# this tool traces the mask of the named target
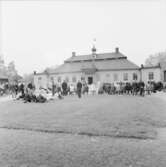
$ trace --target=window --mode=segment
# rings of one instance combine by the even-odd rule
[[[54,78],[52,77],[49,79],[52,81],[54,81]]]
[[[118,79],[118,74],[115,73],[114,76],[114,81],[117,81]]]
[[[74,75],[72,78],[72,82],[76,82],[76,77]]]
[[[38,81],[41,81],[42,79],[42,77],[38,77]]]
[[[137,74],[135,73],[133,73],[133,80],[137,80],[138,78]]]
[[[81,81],[85,81],[85,77],[81,77]]]
[[[154,73],[153,72],[149,72],[149,80],[153,80],[154,78]]]
[[[110,77],[110,73],[109,75],[107,72],[106,77]]]
[[[123,76],[123,80],[126,81],[128,80],[128,73],[124,73]]]
[[[38,84],[40,88],[42,85],[42,77],[38,77]]]
[[[96,80],[99,81],[100,81],[100,75],[98,73],[96,76]]]
[[[66,82],[69,82],[69,78],[67,76],[65,79]]]
[[[61,77],[59,76],[57,80],[59,81],[57,82],[61,82]]]

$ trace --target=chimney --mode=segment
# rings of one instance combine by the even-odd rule
[[[141,64],[141,68],[144,68],[144,66],[145,65]]]
[[[76,52],[72,52],[72,57],[75,57],[76,56]]]
[[[115,49],[115,53],[119,53],[119,48],[117,46]]]
[[[36,71],[34,71],[34,75],[36,75]]]

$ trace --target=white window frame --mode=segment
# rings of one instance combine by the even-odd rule
[[[133,80],[136,81],[138,80],[138,76],[137,73],[133,73]]]
[[[149,72],[148,75],[148,80],[150,81],[154,80],[154,72]]]
[[[128,81],[128,73],[123,73],[123,79],[124,81]]]
[[[118,81],[118,74],[116,73],[114,73],[113,77],[114,81]]]

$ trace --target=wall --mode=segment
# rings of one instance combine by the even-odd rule
[[[34,75],[34,84],[36,89],[39,89],[40,87],[47,88],[48,84],[48,79],[47,75],[43,74],[39,75],[38,73],[38,75]],[[38,79],[41,78],[41,80]]]
[[[137,81],[140,81],[140,71],[138,70],[125,70],[127,71],[118,70],[116,71],[108,71],[96,72],[95,74],[91,75],[86,75],[82,73],[74,73],[56,74],[51,74],[48,76],[44,75],[46,74],[36,75],[34,77],[34,83],[36,88],[38,89],[40,86],[45,88],[47,87],[51,87],[52,83],[53,80],[55,84],[59,84],[59,85],[65,80],[67,76],[69,80],[68,84],[72,84],[76,85],[79,79],[81,82],[81,77],[84,77],[86,81],[89,76],[93,76],[93,79],[94,83],[97,83],[98,81],[107,83],[122,82],[133,82],[133,73],[136,73],[138,78],[137,77]],[[128,80],[126,81],[123,80],[123,74],[126,73],[128,74]],[[118,76],[118,80],[116,81],[114,81],[114,76],[115,72]],[[76,77],[76,82],[73,83],[72,78],[72,77]],[[58,77],[61,77],[61,82],[58,82]],[[41,80],[38,79],[41,78]]]
[[[140,71],[138,70],[123,70],[125,71],[119,70],[115,70],[117,71],[109,71],[97,72],[97,73],[99,77],[101,82],[107,82],[111,83],[122,82],[131,82],[135,81],[133,79],[133,73],[136,73],[137,75],[137,81],[140,81]],[[128,80],[124,81],[123,77],[124,73],[127,73],[128,75]],[[118,77],[117,80],[114,80],[114,75],[115,73]]]
[[[160,62],[161,68],[161,78],[164,83],[166,83],[166,81],[164,81],[164,71],[166,71],[166,62],[162,62],[161,64]]]
[[[81,80],[82,75],[83,77],[82,73],[66,73],[62,74],[51,74],[48,76],[47,76],[44,74],[39,75],[38,73],[38,75],[34,75],[34,83],[36,88],[39,89],[39,87],[44,87],[44,88],[53,86],[52,85],[53,80],[55,84],[59,84],[60,85],[65,79],[66,81],[66,77],[68,77],[69,81],[68,83],[71,84],[71,83],[75,85],[78,81],[79,80]],[[76,78],[76,82],[73,83],[72,81],[72,77],[75,77]],[[61,81],[59,82],[58,83],[58,78],[61,77]],[[41,80],[38,79],[41,78]]]
[[[144,68],[140,70],[127,70],[105,71],[96,72],[94,75],[86,75],[80,72],[81,73],[73,73],[55,74],[51,74],[48,76],[44,74],[38,75],[34,75],[34,83],[36,88],[38,89],[40,86],[45,88],[50,87],[52,86],[52,82],[53,80],[55,84],[59,84],[59,85],[65,80],[67,76],[69,80],[68,84],[72,84],[76,85],[79,79],[81,82],[81,77],[85,77],[86,81],[87,81],[88,76],[93,76],[94,83],[97,83],[98,81],[107,83],[126,82],[133,82],[133,73],[136,73],[138,78],[137,77],[137,82],[139,82],[142,74],[142,82],[143,80],[146,84],[149,80],[149,72],[153,72],[154,74],[154,79],[151,81],[159,82],[157,81],[161,81],[162,77],[161,69],[159,68]],[[123,77],[124,73],[127,73],[128,75],[128,80],[124,81]],[[114,74],[116,74],[118,75],[118,79],[116,82],[114,79]],[[76,77],[76,82],[73,83],[72,78],[72,77]],[[58,82],[58,77],[61,77],[61,82]],[[41,78],[41,80],[38,79]]]
[[[142,74],[142,82],[143,80],[146,84],[149,80],[149,72],[153,72],[154,74],[154,79],[150,81],[156,81],[154,82],[162,81],[161,78],[162,80],[161,75],[161,69],[159,68],[144,68],[141,70]]]

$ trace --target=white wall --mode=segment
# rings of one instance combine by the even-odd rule
[[[93,76],[94,83],[97,83],[98,81],[107,83],[126,82],[133,82],[133,73],[136,73],[138,78],[137,79],[138,83],[140,80],[141,74],[142,72],[142,82],[143,80],[146,84],[149,80],[149,72],[153,72],[154,73],[154,77],[153,81],[157,82],[160,81],[161,81],[161,69],[159,68],[152,68],[150,69],[142,69],[141,71],[139,70],[129,70],[121,71],[123,70],[111,71],[104,71],[96,72]],[[47,76],[44,74],[38,75],[34,75],[34,83],[36,88],[38,89],[40,86],[45,88],[52,84],[52,82],[51,78],[53,77],[54,83],[57,84],[61,84],[66,78],[67,77],[69,78],[69,82],[67,83],[71,84],[71,83],[75,85],[79,79],[80,81],[81,79],[81,77],[85,77],[87,81],[87,77],[92,75],[86,75],[82,73],[66,73],[64,74],[51,74],[48,76]],[[125,72],[126,73],[128,74],[128,80],[126,81],[125,82],[123,76]],[[118,76],[118,80],[116,81],[114,81],[114,76],[115,72]],[[76,82],[73,83],[72,81],[72,77],[76,77]],[[58,82],[58,77],[60,76],[61,78],[61,82]],[[39,82],[39,78],[40,76],[41,80]]]
[[[36,89],[39,89],[40,87],[47,88],[48,82],[48,77],[44,74],[40,74],[42,75],[34,75],[34,84]],[[38,79],[41,78],[41,80]]]
[[[72,80],[73,77],[77,78],[76,79],[76,83],[78,80],[82,80],[81,79],[82,74],[80,73],[66,73],[62,74],[51,74],[49,78],[53,77],[54,81],[54,83],[58,84],[59,83],[59,84],[63,82],[65,79],[66,81],[66,77],[68,77],[69,81],[68,83],[70,84],[73,83]],[[59,82],[58,81],[58,77],[61,77],[61,82]]]
[[[52,85],[52,77],[53,79],[55,84],[59,84],[60,85],[66,78],[67,77],[69,78],[69,82],[67,83],[72,84],[70,83],[75,84],[79,81],[77,80],[81,80],[81,76],[83,76],[83,74],[81,73],[66,73],[64,74],[51,74],[48,76],[47,76],[44,74],[39,75],[38,73],[38,75],[34,75],[34,83],[36,88],[39,89],[40,86],[45,88]],[[72,81],[72,77],[75,77],[76,78],[76,82],[73,83]],[[58,78],[61,77],[61,82],[58,82]],[[41,78],[41,80],[38,79]]]
[[[129,70],[121,71],[123,70],[118,70],[116,71],[109,71],[97,72],[97,73],[99,76],[101,82],[107,82],[111,83],[118,82],[131,82],[135,81],[133,79],[133,73],[136,73],[138,78],[137,77],[137,81],[140,81],[140,71],[138,70]],[[124,81],[123,77],[124,73],[127,73],[128,75],[128,80],[126,81]],[[118,78],[116,82],[114,79],[114,74],[117,74]]]
[[[148,69],[150,68],[147,69],[145,68],[141,70],[142,72],[142,82],[143,80],[146,84],[149,80],[149,73],[152,72],[154,73],[154,79],[150,81],[155,81],[156,82],[161,81],[161,69],[159,68],[152,68]]]

